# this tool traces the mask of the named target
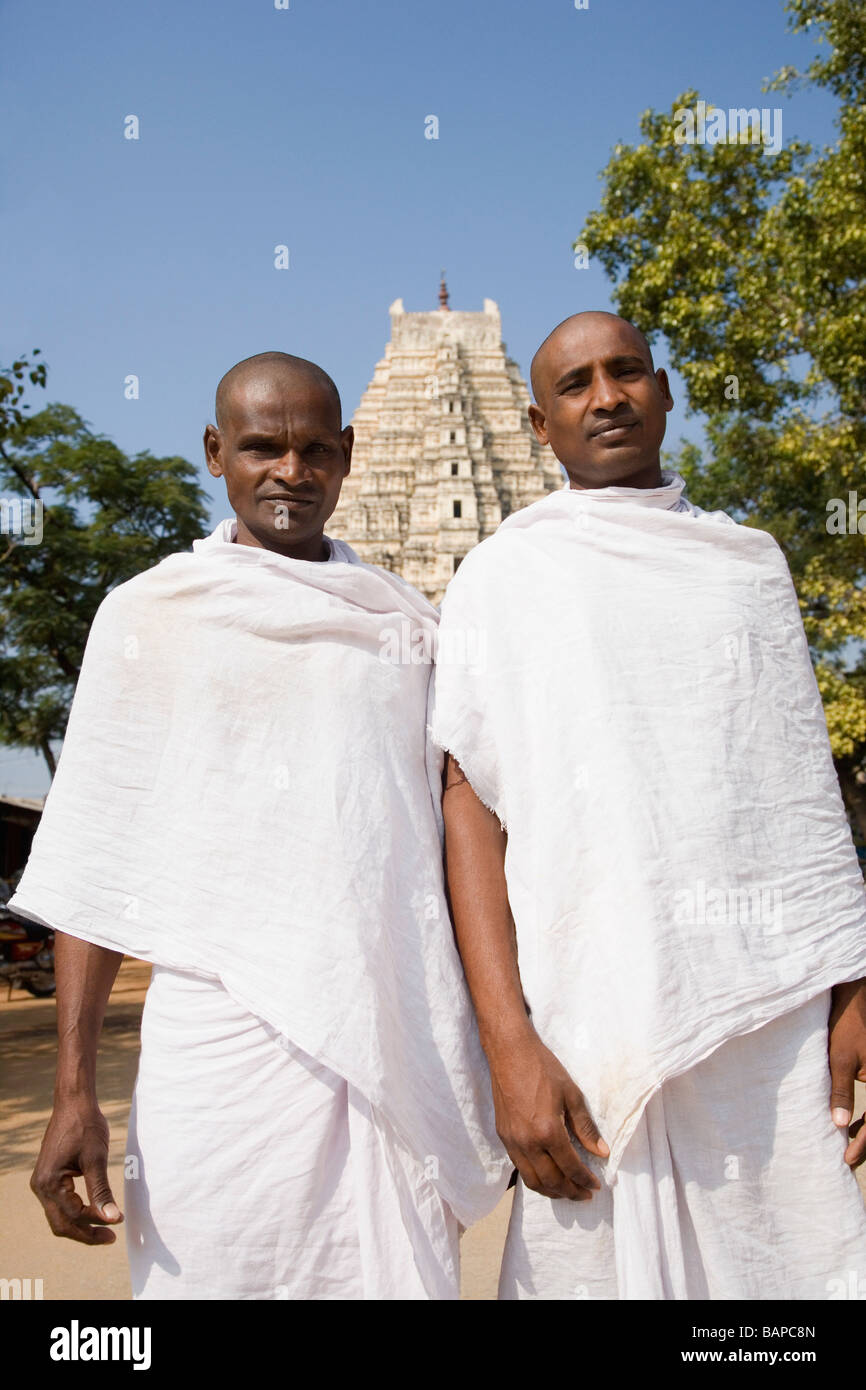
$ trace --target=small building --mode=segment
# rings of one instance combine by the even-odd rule
[[[22,869],[29,855],[32,841],[42,813],[45,798],[31,798],[0,796],[0,879],[8,882],[12,876]]]

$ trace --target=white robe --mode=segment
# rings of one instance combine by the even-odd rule
[[[612,1185],[654,1097],[725,1044],[807,1004],[834,984],[866,975],[866,905],[795,594],[783,555],[771,536],[688,504],[675,474],[656,489],[562,490],[515,514],[465,558],[442,603],[433,738],[458,759],[475,790],[508,829],[505,869],[523,985],[536,1029],[582,1088],[612,1156],[601,1168]],[[851,1173],[841,1168],[837,1180],[853,1185]]]
[[[488,1078],[445,902],[441,857],[440,755],[425,734],[437,611],[398,577],[362,563],[344,543],[332,540],[330,562],[304,562],[232,542],[233,523],[227,521],[190,553],[174,555],[108,594],[92,626],[57,773],[13,904],[17,911],[72,935],[180,971],[219,981],[231,998],[362,1095],[464,1226],[494,1206],[510,1171],[493,1127]]]
[[[133,1296],[136,1300],[454,1300],[459,1294],[459,1228],[453,1215],[420,1165],[362,1093],[236,1002],[219,982],[155,965],[143,1012],[141,1050],[125,1154],[125,1230]]]
[[[830,995],[829,990],[758,1030],[732,1038],[702,1062],[666,1082],[650,1099],[624,1153],[614,1185],[603,1184],[588,1203],[548,1199],[517,1183],[498,1290],[501,1300],[815,1300],[866,1299],[866,1211],[858,1184],[842,1160],[848,1138],[833,1124],[828,1105],[827,1022]],[[604,1163],[585,1155],[588,1165],[604,1180]]]

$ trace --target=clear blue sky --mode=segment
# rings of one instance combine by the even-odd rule
[[[729,0],[723,5],[684,5],[678,0],[592,0],[579,12],[571,0],[368,0],[291,0],[287,11],[262,0],[6,0],[0,6],[0,112],[4,134],[0,188],[0,362],[38,345],[50,367],[47,398],[67,402],[129,452],[145,449],[201,461],[201,431],[211,416],[215,381],[235,360],[276,347],[317,360],[336,378],[350,417],[388,338],[388,304],[402,296],[407,309],[435,308],[440,266],[447,268],[452,308],[480,309],[485,295],[499,301],[508,349],[525,371],[537,343],[558,320],[580,308],[610,306],[610,287],[599,267],[575,271],[571,244],[600,195],[599,173],[616,141],[634,142],[644,108],[666,109],[689,86],[719,106],[783,106],[785,135],[830,141],[834,103],[822,93],[761,94],[761,82],[785,63],[807,64],[815,49],[810,39],[791,37],[778,0]],[[26,794],[45,789],[39,759],[0,748],[0,792]],[[122,383],[129,372],[141,378],[140,400],[125,400]],[[125,140],[122,123],[130,113],[140,117],[140,140]],[[274,246],[290,247],[291,269],[274,270]],[[424,139],[424,119],[439,116],[439,140]],[[679,410],[668,429],[671,442],[686,425]],[[218,519],[225,509],[203,469]]]

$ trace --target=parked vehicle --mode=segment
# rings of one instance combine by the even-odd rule
[[[9,988],[23,988],[36,997],[49,997],[54,994],[56,986],[54,968],[54,932],[49,928],[19,917],[4,906],[0,906],[0,981],[6,982]]]

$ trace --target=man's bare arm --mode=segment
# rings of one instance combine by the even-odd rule
[[[117,1236],[106,1227],[123,1220],[108,1183],[109,1129],[97,1103],[95,1074],[98,1043],[109,995],[123,955],[58,931],[55,941],[55,965],[57,986],[58,1056],[53,1109],[30,1185],[44,1207],[52,1232],[89,1245],[113,1243]],[[75,1176],[84,1176],[88,1200],[86,1204],[75,1190]]]
[[[609,1152],[589,1113],[582,1094],[552,1052],[543,1045],[528,1016],[521,985],[513,919],[509,906],[504,868],[506,837],[496,816],[478,799],[457,762],[447,757],[442,811],[445,819],[447,880],[458,945],[477,1016],[481,1039],[490,1067],[498,1133],[527,1186],[549,1197],[588,1200],[601,1183],[580,1159],[569,1134],[573,1134],[586,1149],[602,1158]]]

